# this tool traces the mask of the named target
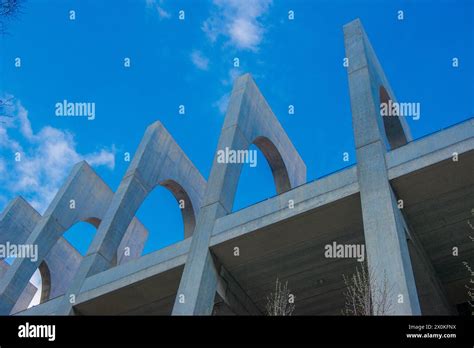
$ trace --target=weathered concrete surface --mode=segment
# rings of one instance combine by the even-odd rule
[[[466,287],[469,283],[469,273],[463,263],[474,264],[474,244],[469,237],[472,233],[469,223],[474,224],[474,216],[471,211],[474,205],[474,145],[470,151],[460,154],[457,163],[450,158],[431,165],[431,153],[426,154],[427,160],[420,158],[421,163],[430,164],[425,167],[393,179],[391,183],[397,195],[404,203],[403,211],[412,232],[426,253],[437,277],[442,283],[451,306],[468,301]],[[458,250],[458,256],[453,255],[453,250],[456,246]],[[428,288],[424,285],[420,291],[425,292]],[[432,300],[436,296],[430,296]]]
[[[58,193],[43,217],[22,198],[16,198],[7,207],[0,217],[0,238],[1,243],[29,244],[38,246],[38,258],[35,263],[27,259],[17,259],[0,282],[0,313],[9,313],[36,269],[39,268],[42,278],[42,302],[65,293],[74,278],[83,257],[62,237],[63,232],[79,221],[88,221],[97,227],[104,214],[104,210],[110,202],[113,193],[107,185],[101,180],[84,161],[75,166],[65,184]],[[120,247],[117,251],[120,262],[125,262],[140,255],[149,232],[142,225],[135,217],[128,229]],[[130,250],[130,255],[125,258],[123,250],[127,246]],[[76,207],[70,210],[72,198]]]
[[[209,243],[216,219],[231,212],[241,170],[243,163],[218,163],[218,152],[227,149],[236,151],[241,150],[247,150],[252,142],[261,149],[271,168],[278,193],[282,193],[305,182],[306,178],[306,167],[273,113],[250,75],[246,74],[236,79],[230,99],[224,123],[219,140],[204,199],[203,206],[197,220],[196,230],[193,238],[173,310],[173,315],[211,314],[218,282],[218,273],[209,250]]]
[[[276,279],[288,280],[290,289],[296,296],[296,314],[340,315],[344,300],[342,274],[352,274],[357,263],[352,259],[325,259],[322,255],[324,245],[335,240],[340,243],[364,243],[364,236],[360,200],[357,181],[357,167],[354,166],[312,182],[218,219],[210,243],[212,252],[250,298],[263,311],[266,298]],[[393,179],[392,184],[397,196],[404,198],[405,206],[403,211],[428,258],[447,295],[450,305],[466,301],[464,287],[470,279],[459,264],[464,259],[474,265],[474,251],[463,227],[468,228],[467,222],[470,217],[470,208],[474,203],[472,168],[474,164],[474,146],[471,151],[461,156],[458,164],[446,160],[422,167],[432,152],[420,153],[418,170]],[[161,250],[87,278],[77,300],[77,311],[83,314],[170,314],[191,240],[187,239]],[[419,289],[422,314],[441,314],[444,308],[430,307],[430,299],[437,298],[429,279],[434,275],[426,271],[427,264],[418,264],[418,254],[411,252],[417,285]],[[18,314],[52,314],[60,301],[56,299]],[[450,257],[453,245],[459,246],[460,258]],[[284,203],[290,198],[295,198],[295,209],[288,209]],[[240,247],[240,257],[234,257],[233,249],[236,245]],[[421,278],[415,273],[420,270],[425,273]]]
[[[81,256],[62,236],[47,255],[40,269],[42,277],[42,290],[41,301],[43,302],[52,297],[56,297],[64,292],[80,262]],[[11,244],[24,244],[42,216],[22,198],[18,197],[11,201],[5,209],[0,217],[0,244],[4,244],[8,242]],[[28,301],[26,300],[25,293],[31,292],[33,284],[29,283],[25,288],[12,310],[12,313],[26,309],[35,293],[32,294]],[[6,266],[0,277],[0,283],[4,281],[2,278],[7,269]]]
[[[70,295],[78,295],[86,278],[116,265],[116,256],[117,250],[127,228],[136,212],[148,194],[158,185],[162,185],[171,191],[178,202],[184,202],[184,207],[182,211],[185,230],[185,237],[189,237],[193,231],[195,223],[195,216],[199,210],[206,185],[206,181],[160,122],[156,122],[148,127],[133,159],[117,191],[113,196],[97,233],[63,302],[57,314],[70,314],[73,305],[69,302]]]
[[[386,153],[386,160],[389,179],[400,177],[443,161],[448,159],[452,159],[454,153],[461,154],[471,151],[474,147],[474,119],[472,118],[461,123],[417,140],[406,145]]]
[[[194,236],[169,247],[112,268],[114,252],[126,221],[143,199],[150,185],[140,172],[133,179],[126,175],[116,196],[115,210],[109,208],[110,220],[93,249],[97,254],[83,261],[77,283],[71,287],[77,297],[73,310],[82,314],[209,314],[217,301],[218,307],[214,314],[258,314],[264,312],[265,298],[273,288],[276,277],[288,282],[297,304],[296,314],[339,314],[344,304],[342,274],[353,274],[357,262],[353,259],[326,259],[323,247],[330,242],[367,244],[369,264],[375,265],[378,276],[388,273],[390,284],[395,283],[395,296],[403,295],[403,299],[390,314],[420,314],[443,314],[451,312],[456,304],[467,301],[465,286],[469,280],[460,260],[474,264],[474,246],[466,234],[474,199],[474,148],[472,119],[440,132],[412,142],[409,130],[403,118],[382,118],[378,113],[378,105],[394,95],[359,21],[345,27],[346,48],[350,62],[348,69],[357,157],[357,165],[304,185],[303,164],[271,112],[248,75],[238,79],[234,88],[218,148],[245,149],[253,142],[260,148],[270,163],[279,195],[232,214],[233,197],[242,165],[213,164],[207,192],[202,198]],[[153,159],[147,168],[148,178],[156,176],[165,160],[153,160],[154,155],[164,159],[169,150],[165,142],[157,141],[148,154],[144,150],[134,161],[136,170],[143,158]],[[18,314],[68,314],[71,308],[66,295]],[[186,197],[188,190],[169,177],[162,184]],[[183,211],[187,237],[195,222]],[[122,216],[120,204],[126,202],[134,206]],[[148,148],[151,138],[146,136],[139,148]],[[459,162],[452,162],[452,152],[459,153]],[[396,206],[399,198],[405,203],[402,211]],[[459,248],[459,258],[452,255],[453,247]],[[175,160],[185,156],[178,147]],[[234,255],[234,247],[240,248],[239,258]],[[288,166],[288,159],[297,161],[296,165]],[[295,207],[288,208],[291,200]]]
[[[21,311],[25,310],[31,302],[35,294],[38,289],[30,282],[28,284],[22,292],[19,298],[9,314],[14,314]],[[1,260],[0,263],[0,281],[3,276],[6,272],[9,266],[5,261]]]

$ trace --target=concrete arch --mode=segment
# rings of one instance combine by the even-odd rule
[[[90,253],[98,256],[97,262],[91,269],[91,275],[102,271],[115,265],[113,256],[119,242],[132,218],[149,193],[158,185],[164,186],[178,199],[184,198],[185,202],[188,202],[187,209],[183,209],[183,220],[187,222],[186,237],[189,237],[192,232],[192,222],[199,209],[206,185],[206,181],[171,136],[161,122],[157,121],[148,127],[133,159],[119,186],[105,215],[104,220],[99,227],[97,237],[93,240]]]
[[[113,192],[92,169],[87,163],[83,161],[75,165],[67,179],[58,192],[43,216],[38,213],[23,199],[17,199],[10,205],[2,215],[0,235],[6,240],[37,246],[38,254],[36,260],[16,258],[5,274],[0,285],[0,313],[8,314],[13,307],[35,271],[45,259],[49,259],[49,265],[51,282],[50,297],[54,297],[64,293],[74,278],[82,258],[73,247],[62,238],[63,233],[76,223],[80,221],[86,221],[98,227],[112,199]],[[137,221],[128,232],[133,234],[133,238],[126,238],[131,243],[130,248],[136,258],[141,254],[147,234],[146,229]],[[115,252],[120,254],[119,261],[124,262],[123,251],[117,248]],[[21,238],[13,239],[19,225]],[[26,218],[27,224],[21,221]]]
[[[271,168],[278,193],[284,192],[306,182],[306,166],[285,132],[249,73],[237,78],[234,84],[208,183],[203,205],[199,215],[187,260],[178,291],[173,310],[173,315],[211,314],[218,281],[218,271],[209,250],[209,241],[216,219],[231,212],[242,167],[242,163],[221,163],[218,159],[219,152],[227,148],[233,150],[247,150],[252,143],[258,146],[265,156]],[[185,304],[178,301],[183,295],[186,299]]]
[[[403,126],[399,116],[381,116],[383,120],[384,131],[388,141],[391,149],[394,149],[401,146],[405,145],[407,142],[407,140]],[[388,105],[393,102],[393,100],[387,91],[384,86],[379,86],[379,105],[385,104]]]
[[[41,290],[40,303],[44,303],[50,299],[51,289],[51,273],[49,268],[46,262],[42,261],[38,269],[40,273],[41,277]]]
[[[0,244],[4,244],[8,242],[12,244],[25,244],[32,231],[41,219],[41,215],[21,197],[17,197],[11,201],[0,216]],[[62,236],[43,260],[48,266],[50,282],[49,298],[55,297],[63,294],[71,281],[82,257]],[[11,312],[12,314],[26,309],[36,292],[36,288],[29,281],[17,300]],[[0,274],[0,279],[10,266],[3,261],[0,261],[3,270]]]
[[[188,204],[189,209],[183,211],[187,234],[191,234],[192,222],[200,207],[202,198],[206,185],[206,181],[161,123],[157,121],[148,127],[142,139],[130,165],[121,182],[117,191],[113,196],[95,237],[89,249],[88,254],[81,264],[74,286],[69,289],[67,293],[78,293],[81,285],[87,277],[113,267],[116,263],[116,251],[126,231],[138,209],[147,196],[156,186],[161,184],[169,189],[177,197],[183,197],[192,204]],[[60,304],[58,314],[69,314],[73,308],[67,299]]]
[[[221,133],[209,180],[208,190],[206,193],[204,205],[220,202],[227,215],[231,211],[242,165],[241,163],[217,163],[217,152],[226,148],[238,150],[247,150],[252,143],[256,144],[264,154],[272,170],[278,193],[283,192],[306,182],[306,166],[265,99],[258,88],[250,74],[245,74],[235,81]]]
[[[410,130],[404,117],[381,117],[380,112],[380,104],[385,98],[397,102],[396,97],[359,19],[357,19],[344,26],[344,35],[346,56],[350,63],[346,70],[349,77],[349,89],[351,101],[360,100],[360,103],[351,102],[351,108],[352,114],[360,114],[364,117],[353,122],[354,134],[356,149],[366,144],[381,140],[385,146],[385,150],[390,150],[403,145],[412,140]],[[384,92],[380,93],[382,85]]]
[[[181,211],[183,220],[184,228],[184,237],[187,238],[191,236],[193,231],[194,231],[196,219],[195,218],[195,209],[191,200],[189,196],[183,187],[174,180],[167,179],[167,180],[162,181],[159,185],[164,187],[170,191],[173,195],[178,203],[179,204],[183,203],[184,207]]]

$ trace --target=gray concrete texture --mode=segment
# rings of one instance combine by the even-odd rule
[[[474,249],[462,235],[460,225],[468,219],[467,213],[473,204],[474,123],[473,119],[413,142],[405,119],[401,117],[382,117],[379,112],[380,103],[396,99],[360,21],[356,20],[344,26],[344,42],[349,65],[347,69],[357,161],[356,165],[306,184],[306,166],[250,75],[246,74],[235,80],[209,178],[207,182],[159,121],[149,126],[117,191],[113,193],[85,162],[77,164],[44,215],[40,216],[23,199],[15,199],[0,216],[0,241],[36,242],[42,251],[39,261],[16,260],[0,281],[0,314],[9,314],[21,297],[23,289],[32,289],[27,281],[44,260],[52,275],[50,300],[18,314],[171,314],[175,315],[264,314],[266,297],[274,285],[275,277],[289,279],[297,299],[297,314],[339,314],[344,303],[342,275],[354,272],[355,260],[327,260],[322,253],[323,246],[335,240],[348,243],[365,243],[368,263],[376,276],[372,279],[372,298],[379,311],[379,290],[388,282],[392,307],[383,315],[453,314],[455,304],[465,300],[462,286],[467,277],[455,268],[457,260],[449,258],[453,242],[464,251],[463,258],[474,263]],[[147,233],[145,227],[134,217],[141,204],[158,184],[170,190],[178,202],[183,201],[184,240],[144,256],[140,256]],[[223,149],[246,150],[254,143],[269,162],[278,195],[236,212],[231,211],[243,163],[219,163],[216,152]],[[84,258],[65,256],[72,247],[60,236],[77,221],[87,221],[99,228]],[[449,241],[439,242],[440,229],[452,237]],[[53,274],[68,273],[63,281],[54,282]],[[123,257],[124,247],[133,245],[130,258]],[[239,258],[232,256],[236,245],[243,251]],[[452,152],[458,153],[461,161],[453,164]],[[406,208],[399,209],[396,202],[402,197]],[[70,199],[76,200],[76,210],[69,209]],[[59,264],[58,259],[67,259],[67,263]]]

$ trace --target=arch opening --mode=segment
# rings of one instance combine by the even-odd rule
[[[136,215],[148,230],[148,236],[143,250],[142,255],[158,250],[186,238],[191,236],[195,228],[196,220],[193,204],[190,197],[184,188],[178,183],[171,179],[167,179],[160,182],[149,192],[137,211]]]
[[[51,289],[51,274],[47,263],[43,260],[40,264],[38,268],[33,274],[28,282],[36,287],[36,291],[27,307],[30,308],[48,301],[50,299]],[[25,288],[23,292],[27,291]]]
[[[380,115],[382,117],[384,129],[386,137],[391,149],[394,149],[407,144],[407,139],[402,125],[400,120],[400,116],[396,115],[392,108],[394,102],[387,91],[382,85],[379,89],[379,94],[380,106],[386,105],[387,109],[389,112],[389,116],[383,116],[381,112]]]
[[[168,191],[172,193],[178,204],[180,208],[183,221],[184,229],[184,238],[187,238],[191,236],[194,230],[196,221],[195,219],[194,208],[191,200],[187,193],[182,186],[173,180],[165,180],[160,183],[160,186],[165,187]]]
[[[40,297],[39,302],[40,304],[45,302],[49,300],[50,299],[51,287],[51,274],[48,266],[45,261],[42,261],[38,269],[39,272],[41,277],[41,289],[37,290],[40,291]]]
[[[283,159],[281,155],[276,147],[271,140],[263,136],[258,136],[253,142],[259,149],[265,157],[271,169],[273,176],[276,190],[277,194],[283,193],[291,189],[291,185],[287,169]]]
[[[67,240],[71,246],[75,248],[82,256],[86,255],[88,249],[94,238],[101,221],[99,218],[91,217],[84,220],[79,221],[75,223],[68,229],[62,234],[63,238]]]
[[[252,205],[276,195],[277,191],[275,183],[274,184],[275,179],[270,165],[264,154],[256,144],[251,144],[248,149],[250,151],[255,151],[256,165],[254,166],[249,163],[242,164],[241,171],[238,182],[236,191],[234,198],[232,211],[234,212]]]

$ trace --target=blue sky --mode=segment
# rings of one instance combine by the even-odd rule
[[[0,211],[15,196],[22,195],[42,213],[75,163],[85,158],[115,191],[129,163],[123,160],[125,152],[134,153],[147,126],[160,119],[204,176],[208,177],[224,117],[226,102],[234,78],[240,74],[250,72],[307,165],[308,182],[355,163],[349,94],[346,71],[342,64],[344,53],[342,26],[356,18],[360,18],[399,101],[421,103],[421,117],[419,121],[407,120],[415,139],[474,116],[473,91],[473,1],[271,1],[267,0],[247,1],[177,1],[31,0],[25,3],[22,16],[8,24],[9,35],[0,38],[0,95],[14,97],[7,119],[0,123]],[[183,238],[183,227],[179,210],[173,197],[166,189],[159,187],[151,193],[137,213],[151,232],[144,253],[159,249]],[[275,195],[270,168],[259,153],[258,167],[244,167],[234,206],[235,210]],[[96,118],[90,122],[86,118],[55,117],[55,103],[65,100],[76,102],[95,102]],[[65,234],[78,251],[85,252],[95,232],[93,227],[81,222]],[[20,151],[25,155],[20,163],[14,161],[15,151]],[[295,105],[295,115],[288,115],[288,104]],[[240,69],[232,67],[235,56],[240,59]],[[397,10],[404,10],[404,20],[397,20]],[[131,68],[124,68],[124,58],[131,58]],[[295,20],[288,21],[288,10],[294,10]],[[178,20],[179,10],[185,10],[185,20]],[[459,58],[459,67],[452,68],[453,57]],[[178,113],[179,105],[185,105],[185,116]],[[350,154],[349,162],[342,161],[344,151]],[[69,20],[70,10],[75,10],[76,20]],[[16,57],[21,58],[21,67],[15,67]]]

